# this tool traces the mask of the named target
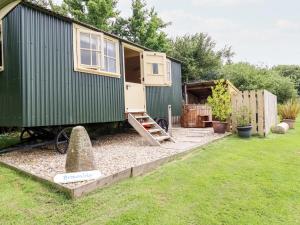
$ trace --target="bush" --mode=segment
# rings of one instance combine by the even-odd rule
[[[231,112],[231,97],[229,92],[225,86],[224,84],[224,80],[218,80],[220,81],[216,81],[216,85],[212,89],[212,96],[209,96],[207,100],[212,109],[212,113],[215,118],[220,120],[221,121],[226,121],[228,118]]]
[[[298,92],[298,95],[300,95],[300,66],[298,65],[279,65],[275,67],[274,66],[273,70],[278,72],[281,76],[290,78],[295,84],[295,86]]]
[[[296,96],[297,94],[295,87],[295,85],[292,80],[288,77],[279,76],[281,75],[277,71],[259,67],[245,63],[239,63],[226,65],[219,71],[219,77],[230,80],[238,89],[242,91],[247,90],[254,90],[265,89],[271,92],[277,96],[279,102],[282,103],[287,101]]]
[[[299,114],[300,112],[300,105],[298,101],[291,100],[286,103],[278,106],[278,112],[281,118],[284,119],[290,119],[295,120]]]

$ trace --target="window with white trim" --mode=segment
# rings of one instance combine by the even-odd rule
[[[74,51],[76,55],[74,55],[74,59],[75,69],[77,71],[95,74],[101,75],[114,76],[120,77],[120,71],[119,48],[119,41],[110,37],[102,35],[104,33],[93,31],[75,24],[74,27],[74,44],[75,46]]]
[[[4,69],[3,53],[3,30],[2,21],[0,21],[0,71],[3,71]]]

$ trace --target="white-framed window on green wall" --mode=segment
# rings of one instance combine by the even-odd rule
[[[85,72],[88,73],[107,76],[120,77],[120,70],[119,47],[119,42],[117,39],[107,36],[100,32],[89,29],[76,24],[74,24],[74,29],[73,33],[74,37],[74,54],[75,71]]]
[[[4,63],[3,54],[4,56],[3,52],[4,48],[3,50],[3,30],[2,19],[0,22],[0,71],[3,71],[4,69]]]

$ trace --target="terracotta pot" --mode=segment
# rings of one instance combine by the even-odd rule
[[[213,121],[212,123],[215,134],[216,133],[224,134],[226,132],[228,124],[228,122]]]
[[[295,120],[291,119],[283,119],[282,122],[284,122],[288,124],[290,129],[294,129],[295,127]]]

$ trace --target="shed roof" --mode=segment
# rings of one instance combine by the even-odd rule
[[[0,9],[4,8],[4,7],[13,2],[19,2],[19,4],[22,4],[35,9],[42,12],[53,16],[60,19],[68,22],[75,23],[93,30],[103,33],[108,36],[115,38],[125,43],[141,48],[148,51],[154,51],[151,49],[146,47],[127,40],[120,37],[111,33],[107,32],[88,24],[79,21],[69,17],[65,16],[53,11],[46,8],[30,2],[27,0],[2,0],[0,3]],[[183,63],[181,61],[172,57],[167,56],[167,58],[168,58],[179,63]]]
[[[215,80],[210,80],[208,81],[199,81],[187,83],[184,83],[184,86],[186,86],[186,89],[187,91],[197,95],[202,95],[206,93],[211,91],[211,87],[215,86]],[[232,90],[237,93],[240,91],[228,80],[224,80],[224,81],[230,88]]]

